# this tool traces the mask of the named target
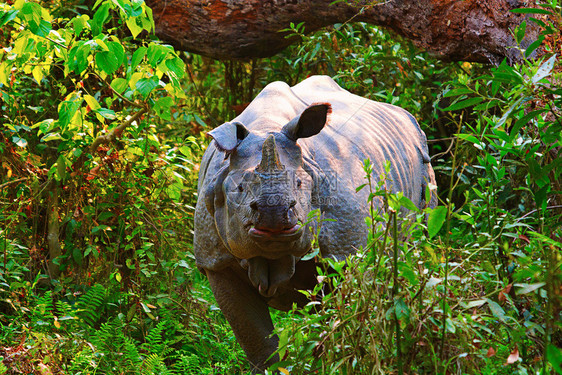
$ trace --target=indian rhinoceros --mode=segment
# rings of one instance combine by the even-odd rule
[[[307,222],[307,213],[319,209],[324,220],[317,240],[322,256],[342,260],[366,244],[368,229],[364,221],[368,213],[368,188],[356,192],[356,188],[365,182],[364,159],[371,159],[375,179],[383,172],[385,161],[391,161],[391,170],[387,181],[394,191],[401,191],[419,208],[433,203],[424,201],[427,183],[435,183],[425,136],[412,115],[398,107],[357,96],[340,87],[328,76],[313,76],[292,87],[280,81],[268,84],[239,116],[207,133],[214,139],[205,152],[200,168],[195,219],[194,251],[197,265],[207,276],[219,306],[255,370],[263,369],[278,358],[270,355],[277,349],[278,338],[272,334],[273,328],[268,306],[283,310],[291,309],[293,303],[304,304],[307,300],[299,290],[312,289],[316,281],[314,260],[300,260],[311,248],[312,228],[316,223]]]

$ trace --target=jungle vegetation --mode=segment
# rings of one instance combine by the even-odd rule
[[[0,3],[0,374],[246,374],[250,369],[213,297],[205,277],[196,268],[192,252],[193,218],[199,162],[209,140],[204,133],[235,116],[268,83],[279,79],[292,85],[312,74],[329,74],[343,87],[356,94],[401,106],[414,114],[427,136],[438,183],[439,207],[418,211],[411,226],[394,226],[393,212],[409,202],[388,192],[364,160],[365,187],[390,207],[365,219],[372,227],[368,245],[345,264],[319,258],[319,288],[306,292],[315,302],[302,310],[275,314],[282,361],[275,366],[283,374],[562,374],[562,124],[561,3],[549,0],[538,9],[519,9],[542,28],[541,38],[521,51],[526,57],[539,50],[542,55],[512,66],[505,61],[498,66],[440,61],[387,31],[362,23],[344,23],[304,36],[306,25],[291,25],[292,33],[303,35],[303,40],[273,57],[246,62],[213,60],[172,48],[154,37],[153,12],[140,0],[98,0],[92,8],[79,1],[16,1]],[[525,23],[512,32],[519,43],[525,38]],[[331,291],[319,302],[323,284]]]

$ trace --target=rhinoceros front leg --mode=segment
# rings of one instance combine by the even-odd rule
[[[234,270],[227,268],[222,272],[206,271],[212,290],[221,310],[229,322],[238,341],[241,345],[253,367],[253,372],[264,369],[269,365],[278,361],[277,355],[268,361],[269,356],[277,349],[278,343],[277,335],[270,337],[273,331],[273,324],[269,312],[267,304],[253,287],[248,282],[241,279]]]

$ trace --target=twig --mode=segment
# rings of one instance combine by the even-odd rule
[[[27,179],[27,177],[23,177],[15,180],[9,181],[1,185],[0,186],[0,190],[9,185],[13,183],[15,183],[23,181]]]
[[[516,220],[516,222],[518,222],[531,215],[538,211],[539,211],[539,209],[535,209],[525,214]],[[556,205],[554,206],[548,206],[544,209],[546,210],[553,209],[562,208],[562,205]]]
[[[94,72],[91,73],[93,73],[102,81],[106,84],[106,86],[110,88],[116,96],[117,96],[125,102],[130,105],[139,108],[145,108],[144,106],[138,103],[134,102],[131,101],[115,90],[106,80],[101,78],[102,77],[98,75]]]
[[[111,130],[108,134],[99,136],[95,139],[90,148],[90,151],[93,155],[99,145],[109,143],[115,139],[119,135],[129,126],[135,121],[139,119],[143,115],[147,113],[150,110],[144,106],[140,111],[137,112],[126,121],[117,127]]]
[[[455,137],[452,137],[448,138],[444,138],[444,140],[451,140],[451,142],[448,148],[444,152],[438,153],[432,156],[431,159],[432,161],[437,158],[444,155],[448,154],[451,150],[453,146],[455,143]]]

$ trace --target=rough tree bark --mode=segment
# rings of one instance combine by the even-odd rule
[[[288,28],[290,23],[305,22],[306,32],[311,32],[323,27],[351,19],[370,23],[394,30],[398,34],[410,39],[418,46],[431,52],[439,58],[446,60],[497,63],[505,57],[515,62],[521,58],[520,51],[515,46],[512,30],[523,21],[524,17],[509,10],[526,6],[529,0],[388,0],[382,3],[378,0],[365,1],[351,0],[333,4],[333,0],[146,0],[147,4],[152,7],[158,36],[171,43],[177,48],[219,59],[246,59],[272,56],[296,40],[284,38],[287,34],[278,31]],[[527,44],[533,41],[538,32],[533,23],[528,22]]]

